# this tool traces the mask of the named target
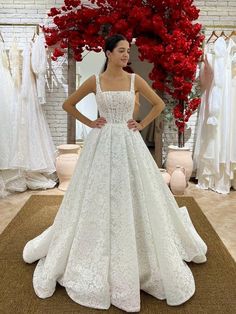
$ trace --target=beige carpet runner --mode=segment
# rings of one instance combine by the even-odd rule
[[[78,313],[82,314],[95,313],[125,313],[112,305],[108,311],[87,308],[72,301],[67,295],[64,288],[58,285],[56,291],[52,297],[47,299],[39,299],[35,294],[32,285],[32,277],[36,262],[30,265],[25,263],[22,258],[22,251],[26,242],[40,233],[52,223],[62,199],[62,196],[44,196],[34,195],[29,199],[17,215],[0,236],[0,314],[19,313],[27,313],[34,314],[43,313],[47,314],[60,313],[73,314]],[[236,314],[236,270],[235,263],[220,239],[201,210],[198,205],[192,197],[178,197],[177,199],[179,206],[187,206],[190,216],[198,232],[206,243],[208,247],[208,259],[207,263],[198,265],[193,263],[188,263],[194,275],[196,284],[196,294],[186,303],[176,307],[171,307],[167,305],[165,301],[161,301],[141,291],[141,309],[140,313],[147,314],[167,314],[171,313],[196,314]]]

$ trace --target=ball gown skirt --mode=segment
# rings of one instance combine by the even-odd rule
[[[102,91],[99,82],[100,77],[96,76],[97,87],[96,96],[100,116],[106,117],[107,123],[100,129],[95,127],[88,135],[69,186],[52,225],[39,235],[25,244],[23,252],[23,261],[30,263],[39,260],[33,275],[33,284],[35,292],[40,298],[50,297],[54,293],[57,282],[65,288],[70,298],[81,305],[99,309],[108,309],[111,304],[127,312],[136,312],[140,310],[140,289],[161,300],[165,299],[169,305],[179,305],[188,300],[195,293],[195,285],[192,273],[186,262],[202,263],[206,261],[207,247],[193,226],[186,207],[179,208],[139,132],[131,130],[127,127],[127,121],[132,118],[135,97],[134,86],[135,74],[131,74],[131,86],[129,91]]]

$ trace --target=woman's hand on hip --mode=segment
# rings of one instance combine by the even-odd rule
[[[139,131],[143,129],[142,125],[136,121],[132,119],[131,119],[127,121],[127,125],[129,129],[133,129],[133,131]]]
[[[103,117],[101,117],[91,122],[90,127],[93,128],[102,128],[107,122],[105,118]]]

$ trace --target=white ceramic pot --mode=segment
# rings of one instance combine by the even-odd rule
[[[161,168],[159,169],[166,184],[169,185],[170,183],[171,176],[170,175],[167,171],[166,169]]]
[[[57,147],[58,155],[65,154],[71,154],[75,153],[75,154],[79,152],[81,148],[80,145],[74,144],[63,144],[58,146]]]
[[[171,190],[174,195],[183,195],[186,187],[186,181],[185,172],[184,168],[178,165],[177,165],[175,170],[172,173],[170,182],[170,186]]]
[[[74,172],[75,167],[79,157],[79,154],[75,153],[74,154],[70,154],[66,153],[67,154],[62,154],[57,157],[56,160],[56,169],[59,180],[59,186],[58,188],[63,191],[66,191],[68,187],[70,180]]]
[[[170,145],[168,148],[168,152],[167,156],[166,165],[167,172],[171,175],[176,168],[177,164],[185,169],[186,181],[188,182],[191,176],[193,169],[193,165],[192,154],[190,150],[191,149],[187,147],[179,148],[178,146]]]

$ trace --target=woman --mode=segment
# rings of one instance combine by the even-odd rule
[[[138,131],[145,127],[160,114],[164,107],[164,103],[139,75],[126,73],[123,69],[128,63],[130,49],[128,41],[122,35],[113,35],[107,39],[104,50],[107,57],[107,67],[101,75],[92,76],[74,93],[64,102],[63,107],[66,111],[93,129],[87,138],[68,189],[52,225],[37,237],[27,243],[22,256],[26,262],[31,263],[39,259],[33,278],[33,283],[36,294],[41,298],[50,297],[54,292],[57,281],[64,286],[69,296],[76,302],[85,306],[101,309],[108,309],[111,304],[127,312],[135,312],[140,310],[140,288],[158,299],[166,299],[169,305],[178,305],[186,301],[194,294],[195,288],[194,279],[190,270],[184,261],[200,263],[205,262],[207,247],[194,228],[185,207],[179,208],[173,196],[164,182],[156,164]],[[76,103],[91,92],[95,93],[100,116],[96,121],[91,121],[80,113],[75,107]],[[132,119],[136,92],[147,98],[153,106],[149,114],[139,123]]]

